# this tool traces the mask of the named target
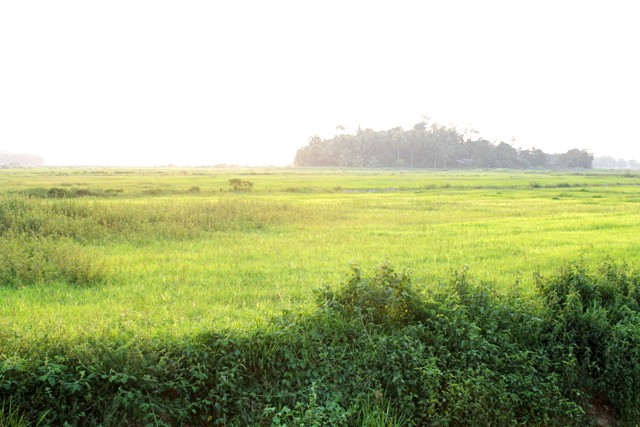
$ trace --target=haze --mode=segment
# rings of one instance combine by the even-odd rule
[[[51,165],[288,165],[310,136],[332,137],[338,124],[353,132],[358,126],[380,130],[399,125],[408,128],[426,116],[439,123],[475,129],[490,140],[501,140],[523,148],[537,147],[547,152],[563,152],[571,148],[589,149],[594,154],[640,160],[640,147],[635,126],[639,112],[640,87],[636,45],[640,34],[634,2],[546,1],[349,2],[253,1],[219,2],[117,1],[99,2],[63,1],[0,2],[0,150],[39,154]]]

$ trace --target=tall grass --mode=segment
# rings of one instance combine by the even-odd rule
[[[628,267],[593,269],[604,257],[640,261],[638,177],[599,173],[582,174],[485,172],[425,173],[403,171],[181,170],[50,170],[0,171],[0,394],[24,397],[18,408],[32,419],[46,409],[57,408],[50,424],[92,425],[216,423],[261,424],[413,424],[422,416],[433,425],[509,424],[515,420],[528,425],[579,424],[591,401],[617,408],[616,418],[637,424],[634,359],[638,341],[634,298],[638,275]],[[353,271],[344,280],[344,269],[354,260],[368,267],[386,258],[413,271],[404,277],[384,268],[373,274]],[[228,180],[234,178],[255,182],[251,193],[230,193]],[[314,300],[313,289],[345,281],[342,290],[325,289],[320,306]],[[478,282],[457,276],[447,285],[449,275],[466,265]],[[566,263],[582,254],[580,266]]]
[[[100,243],[104,241],[149,241],[157,239],[177,239],[198,237],[203,233],[211,231],[237,231],[259,229],[279,223],[291,216],[296,215],[295,208],[286,203],[269,203],[245,199],[216,199],[212,200],[166,199],[132,200],[115,202],[110,200],[92,201],[61,200],[49,201],[14,196],[0,200],[0,236],[7,234],[15,234],[42,237],[69,238],[82,243]]]
[[[183,336],[210,327],[249,329],[259,325],[280,309],[291,309],[311,303],[310,289],[341,280],[343,267],[355,260],[367,266],[388,258],[413,269],[417,278],[432,283],[447,277],[450,269],[468,265],[479,279],[491,281],[506,289],[518,279],[533,289],[533,269],[545,273],[582,254],[588,264],[609,256],[637,261],[640,247],[635,235],[640,231],[637,190],[634,186],[550,188],[529,189],[531,179],[576,181],[621,179],[614,176],[526,174],[523,189],[471,189],[472,180],[485,188],[509,174],[474,173],[454,174],[408,174],[411,180],[467,179],[464,186],[424,191],[294,193],[275,191],[288,182],[279,174],[249,175],[256,184],[251,194],[207,193],[206,179],[221,179],[228,186],[226,172],[209,170],[210,175],[180,175],[181,171],[126,171],[104,175],[66,169],[55,176],[55,185],[66,189],[65,181],[94,183],[93,179],[124,179],[132,188],[156,175],[177,188],[200,179],[201,194],[132,198],[125,195],[113,198],[38,199],[16,195],[0,198],[0,244],[12,249],[5,253],[14,260],[3,264],[13,288],[0,288],[0,312],[7,328],[27,340],[44,333],[64,339],[68,336],[101,334],[103,330],[126,329],[130,334]],[[305,171],[290,173],[293,178],[314,179],[319,183],[347,179],[361,187],[385,185],[385,180],[402,179],[390,172],[373,174]],[[72,266],[87,281],[73,279]],[[45,285],[32,289],[22,285],[37,282]],[[75,282],[85,284],[69,291],[66,286]],[[567,194],[559,200],[552,200],[561,190]],[[68,303],[57,303],[63,294]]]

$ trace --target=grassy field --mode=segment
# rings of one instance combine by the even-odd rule
[[[28,209],[42,214],[40,233],[64,237],[69,245],[80,247],[107,276],[100,285],[79,287],[60,280],[29,286],[0,286],[0,317],[3,329],[27,342],[35,338],[61,339],[106,333],[182,335],[205,329],[252,328],[282,310],[306,305],[312,297],[312,290],[326,283],[339,283],[353,262],[369,267],[386,260],[411,270],[420,280],[435,284],[446,280],[452,271],[468,267],[473,276],[509,287],[519,280],[528,287],[535,273],[548,274],[567,261],[583,257],[588,263],[608,256],[635,262],[640,255],[640,176],[622,173],[498,172],[419,172],[270,169],[29,169],[0,171],[0,190],[3,202],[28,201]],[[231,178],[249,180],[254,183],[251,193],[228,192]],[[85,189],[85,197],[51,198],[45,194],[53,187],[72,193]]]
[[[211,168],[119,169],[34,168],[0,171],[0,354],[6,356],[39,354],[66,342],[78,347],[94,342],[178,339],[216,331],[257,331],[284,310],[310,309],[316,288],[344,281],[352,263],[371,268],[387,260],[400,269],[408,268],[417,283],[436,288],[457,271],[467,269],[477,280],[491,282],[504,292],[517,287],[533,293],[534,273],[550,276],[562,265],[582,257],[584,265],[595,265],[607,257],[636,264],[640,258],[640,175],[626,172],[400,171]],[[229,179],[252,181],[251,192],[230,192]]]

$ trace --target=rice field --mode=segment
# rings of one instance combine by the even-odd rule
[[[466,268],[477,279],[494,282],[505,288],[516,286],[530,289],[534,273],[549,274],[565,262],[582,257],[587,264],[607,257],[637,263],[640,251],[640,175],[620,172],[403,171],[263,169],[37,169],[0,170],[2,242],[5,248],[44,238],[54,253],[59,244],[69,248],[71,270],[78,263],[101,279],[80,285],[53,270],[62,268],[57,260],[50,271],[0,288],[0,338],[7,348],[23,348],[31,343],[113,335],[178,337],[210,330],[246,330],[255,328],[283,310],[304,309],[314,297],[313,289],[342,282],[352,262],[369,268],[387,260],[399,268],[408,268],[420,281],[434,286],[447,280],[451,273]],[[230,192],[229,179],[251,180],[251,192]]]
[[[211,168],[36,168],[0,170],[0,425],[165,425],[347,425],[587,425],[606,420],[605,425],[637,425],[640,415],[639,324],[640,173],[596,171],[446,171]]]

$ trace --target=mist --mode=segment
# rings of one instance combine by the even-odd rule
[[[240,164],[285,166],[291,164],[296,152],[314,134],[326,139],[335,135],[335,127],[385,129],[400,126],[409,128],[425,116],[440,124],[477,129],[487,140],[512,142],[516,147],[562,153],[573,147],[617,158],[640,159],[640,150],[634,126],[638,111],[640,65],[635,59],[635,41],[640,38],[630,3],[582,4],[578,7],[546,1],[524,6],[501,1],[429,3],[400,2],[392,4],[325,2],[317,6],[284,1],[269,5],[251,1],[228,4],[113,1],[102,5],[71,1],[30,5],[18,2],[0,3],[0,94],[0,150],[41,155],[50,165],[124,165],[128,166]]]

